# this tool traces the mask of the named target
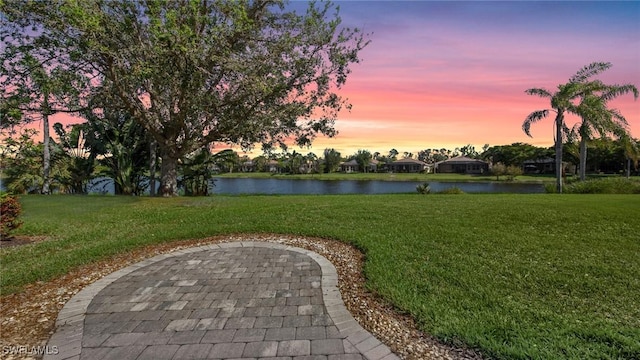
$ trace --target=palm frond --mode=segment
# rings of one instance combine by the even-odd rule
[[[547,117],[549,113],[549,112],[548,108],[544,110],[538,110],[531,113],[526,117],[523,123],[522,128],[525,133],[526,134],[530,137],[532,137],[530,133],[530,129],[531,125],[532,124],[541,120]]]
[[[583,82],[591,77],[608,69],[613,65],[608,62],[594,62],[585,66],[569,79],[569,83],[578,83]]]
[[[613,120],[614,118],[615,120],[611,121],[615,123],[626,130],[629,126],[629,124],[625,117],[622,115],[618,109],[609,109],[609,113]]]
[[[621,95],[626,94],[630,92],[634,94],[634,100],[637,100],[639,96],[639,92],[635,85],[629,84],[623,85],[613,85],[609,86],[604,90],[600,96],[602,100],[607,101],[611,100]]]
[[[637,162],[640,157],[640,149],[634,139],[630,137],[628,133],[620,136],[621,143],[622,141],[625,156]]]
[[[581,137],[583,132],[582,125],[582,123],[576,123],[570,130],[565,124],[564,128],[567,138],[569,142],[573,142]]]
[[[562,127],[563,141],[567,141],[570,142],[574,141],[573,135],[572,133],[572,129],[569,128],[565,122],[563,122],[562,125]]]
[[[533,88],[525,90],[525,93],[529,95],[533,95],[545,98],[551,98],[552,96],[551,92],[545,89],[541,88]]]
[[[607,108],[606,100],[592,94],[588,94],[582,98],[581,104],[570,110],[582,118],[581,126],[584,130],[582,132],[582,137],[590,137],[594,132],[599,134],[601,137],[605,137],[609,134],[613,134],[620,138],[619,134],[626,133],[628,128],[628,123],[619,110]]]

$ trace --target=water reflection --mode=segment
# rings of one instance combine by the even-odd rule
[[[424,182],[402,181],[383,181],[375,180],[351,181],[347,180],[279,179],[249,178],[215,178],[214,194],[374,194],[397,193],[416,193],[416,186]],[[542,184],[495,182],[442,182],[430,181],[429,184],[432,192],[438,192],[456,186],[466,193],[544,193],[544,188]]]

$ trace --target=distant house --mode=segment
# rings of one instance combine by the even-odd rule
[[[551,158],[544,158],[542,159],[527,160],[523,162],[523,173],[528,174],[551,174],[555,173],[555,159]]]
[[[527,160],[523,162],[522,166],[524,174],[555,174],[555,158],[544,158],[540,159]],[[563,162],[563,168],[564,174],[574,174],[577,168],[576,166],[568,162]]]
[[[319,165],[319,161],[307,161],[300,165],[299,170],[301,174],[307,174],[315,172],[318,172]]]
[[[462,156],[458,156],[447,160],[436,163],[435,167],[437,173],[451,173],[474,174],[480,174],[487,173],[489,169],[489,165],[487,162]]]
[[[391,172],[400,173],[418,173],[429,169],[429,165],[422,161],[410,158],[403,159],[397,160],[387,165],[387,170]]]
[[[356,172],[360,171],[359,166],[356,160],[354,159],[349,161],[341,163],[340,166],[341,171],[347,173]],[[369,167],[365,170],[368,172],[375,172],[377,169],[378,164],[378,160],[372,159],[369,163]]]
[[[281,171],[281,167],[278,161],[272,159],[267,162],[266,167],[270,173],[280,173]]]
[[[255,165],[253,161],[249,160],[248,161],[242,162],[240,170],[243,172],[251,172],[255,171]]]

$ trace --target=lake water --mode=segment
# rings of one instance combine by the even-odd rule
[[[402,181],[388,181],[368,180],[364,181],[346,180],[318,180],[306,179],[302,180],[292,179],[239,178],[216,178],[213,194],[342,194],[373,194],[396,193],[415,193],[417,185],[424,182]],[[456,186],[466,193],[543,193],[545,187],[541,184],[498,182],[440,182],[430,181],[429,185],[432,192],[438,192]]]
[[[230,195],[247,194],[276,194],[280,195],[293,194],[381,194],[389,193],[415,193],[417,185],[424,182],[406,181],[390,181],[368,180],[364,181],[346,180],[281,179],[257,178],[216,178],[211,181],[216,185],[210,187],[214,194],[226,194]],[[438,192],[456,186],[466,193],[544,193],[544,186],[540,184],[499,182],[444,182],[430,181],[429,185],[432,192]],[[112,179],[100,178],[90,182],[88,186],[88,193],[114,194],[115,188]],[[0,188],[4,185],[0,183]]]

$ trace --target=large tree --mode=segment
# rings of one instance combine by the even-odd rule
[[[552,112],[556,113],[554,124],[555,129],[554,138],[555,157],[556,191],[561,194],[563,186],[562,181],[563,170],[562,161],[562,152],[563,140],[568,132],[567,126],[565,122],[565,116],[566,112],[577,113],[576,106],[573,101],[580,99],[583,95],[601,90],[603,85],[601,82],[587,81],[593,76],[611,67],[611,63],[598,62],[594,62],[580,69],[575,75],[570,78],[568,83],[559,85],[556,93],[543,88],[532,88],[525,91],[526,94],[537,96],[549,99],[551,107],[550,109],[536,110],[528,115],[522,125],[523,131],[531,137],[530,128],[532,124],[545,118]]]
[[[308,145],[317,134],[335,135],[334,124],[338,111],[351,105],[336,93],[346,81],[352,63],[359,61],[358,53],[367,43],[359,30],[341,27],[337,9],[330,4],[311,2],[303,15],[290,10],[284,2],[275,0],[209,1],[178,1],[150,0],[135,2],[127,0],[65,2],[33,2],[25,0],[5,4],[2,9],[8,19],[21,26],[36,26],[45,37],[56,39],[59,47],[71,54],[68,59],[84,64],[87,73],[98,74],[98,80],[109,84],[110,95],[118,99],[155,139],[161,159],[161,193],[165,195],[177,194],[177,167],[179,159],[195,150],[216,142],[233,143],[248,148],[257,143],[279,145],[293,140],[299,145]]]

